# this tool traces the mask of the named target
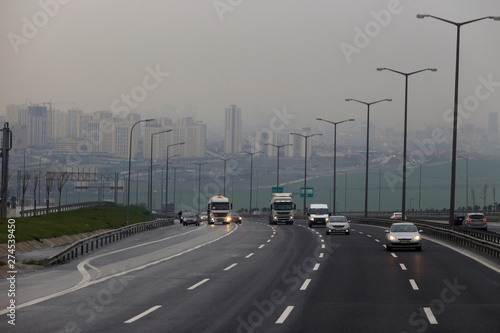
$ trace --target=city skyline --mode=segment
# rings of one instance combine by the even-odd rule
[[[409,129],[418,129],[427,126],[451,127],[450,111],[453,106],[453,82],[455,37],[454,28],[436,20],[416,18],[416,14],[426,13],[457,21],[500,14],[500,7],[495,0],[467,1],[390,1],[272,2],[259,1],[229,6],[225,12],[211,3],[188,2],[142,3],[122,1],[67,3],[55,1],[44,2],[3,2],[0,16],[1,48],[0,111],[10,104],[34,103],[53,103],[58,109],[68,103],[86,112],[102,111],[135,112],[147,117],[164,117],[169,113],[194,117],[213,128],[223,128],[224,109],[233,103],[246,112],[241,117],[246,126],[255,128],[275,126],[281,128],[311,126],[315,117],[328,119],[361,118],[364,112],[359,106],[345,104],[344,98],[375,99],[392,97],[393,103],[379,107],[372,119],[379,127],[402,127],[403,81],[399,78],[375,71],[379,66],[404,71],[435,67],[438,72],[411,78],[409,101]],[[500,22],[485,20],[463,28],[461,43],[460,82],[460,103],[466,103],[459,119],[465,124],[484,125],[488,120],[488,114],[500,110],[500,85],[499,46],[493,42],[500,31]],[[92,16],[92,25],[84,19]]]

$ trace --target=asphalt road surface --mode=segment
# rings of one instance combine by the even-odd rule
[[[487,265],[450,248],[425,238],[421,252],[404,250],[391,252],[384,250],[384,228],[354,224],[350,235],[325,235],[323,227],[307,228],[305,221],[296,221],[294,225],[269,226],[264,215],[245,219],[241,225],[190,226],[184,227],[179,224],[142,233],[99,249],[91,254],[69,263],[34,272],[15,276],[15,298],[6,297],[12,281],[0,281],[1,307],[0,332],[281,332],[500,332],[500,269],[493,264]],[[6,308],[12,298],[16,301],[15,326],[10,324]]]

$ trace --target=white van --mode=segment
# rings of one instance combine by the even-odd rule
[[[307,214],[308,220],[308,225],[311,229],[313,225],[325,225],[329,218],[329,214],[328,205],[326,204],[310,204],[309,207]]]

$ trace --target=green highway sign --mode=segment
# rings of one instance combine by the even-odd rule
[[[283,187],[278,187],[278,192],[277,189],[276,191],[277,187],[272,187],[272,193],[283,193]]]
[[[308,187],[306,193],[306,197],[313,197],[314,195],[314,188],[310,187]],[[304,197],[304,188],[300,188],[300,196],[303,197]]]

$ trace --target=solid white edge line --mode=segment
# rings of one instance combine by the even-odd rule
[[[125,324],[131,323],[145,316],[161,307],[161,305],[157,305],[138,315],[124,322]]]
[[[194,285],[190,286],[192,287],[187,288],[187,290],[192,290],[203,284],[208,281],[210,280],[207,278],[199,282]]]
[[[407,270],[406,266],[402,263],[400,263],[400,265],[401,269],[406,271]]]
[[[419,290],[419,288],[414,279],[409,279],[409,281],[414,291],[415,290]]]
[[[424,307],[423,309],[427,317],[430,324],[438,324],[438,323],[430,308],[431,307]]]
[[[228,271],[229,270],[237,265],[237,263],[233,263],[233,264],[225,268],[224,271]]]
[[[302,291],[306,290],[308,286],[311,281],[311,279],[306,279],[300,289]]]
[[[293,310],[294,306],[288,306],[282,314],[275,323],[276,324],[282,324],[286,320],[288,316],[291,312]]]

